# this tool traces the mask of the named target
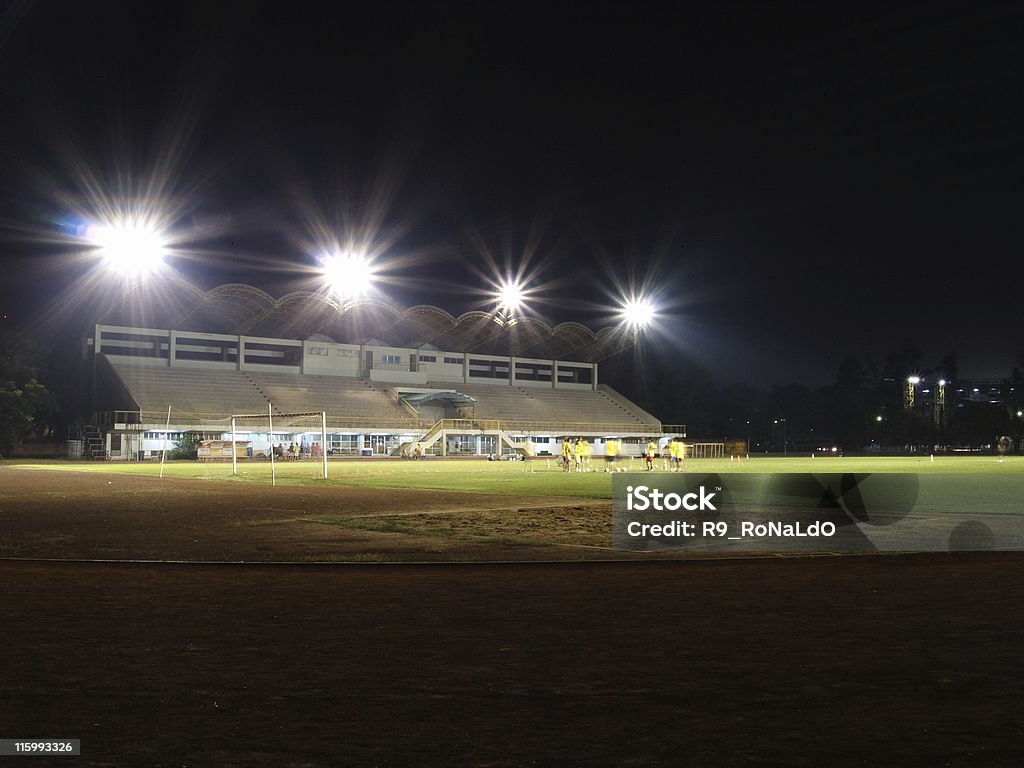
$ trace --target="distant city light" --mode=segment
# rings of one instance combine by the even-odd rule
[[[375,271],[369,260],[361,254],[350,252],[330,254],[322,258],[321,269],[324,280],[330,291],[339,298],[348,299],[359,297],[367,293],[373,284]]]
[[[656,311],[654,305],[649,299],[642,297],[628,299],[621,304],[620,315],[623,322],[633,330],[638,330],[647,327],[653,322]]]
[[[90,226],[86,232],[86,238],[98,248],[105,267],[122,276],[129,278],[139,278],[157,271],[163,265],[166,248],[163,236],[153,225],[137,220],[127,219],[116,224]]]

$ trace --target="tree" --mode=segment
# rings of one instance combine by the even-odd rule
[[[923,354],[914,344],[904,343],[900,350],[886,355],[883,371],[883,376],[899,381],[903,381],[910,375],[921,372]]]
[[[994,444],[999,436],[1008,434],[1010,426],[1009,414],[1004,406],[994,404],[967,402],[957,412],[951,424],[951,430],[960,443],[974,447]]]
[[[835,384],[840,387],[861,388],[865,383],[868,376],[868,370],[856,355],[849,355],[842,360],[839,365],[835,377]]]
[[[175,442],[175,447],[170,453],[170,459],[196,459],[198,454],[198,449],[200,441],[200,435],[195,432],[184,432]]]
[[[4,328],[0,333],[0,454],[10,454],[23,437],[47,411],[52,404],[50,393],[39,381],[40,362],[45,351],[28,335]]]

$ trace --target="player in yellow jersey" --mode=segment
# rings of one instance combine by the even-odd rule
[[[586,453],[586,446],[587,444],[583,437],[579,437],[574,447],[574,453],[575,469],[577,473],[583,471],[583,465]]]
[[[605,452],[606,472],[611,472],[615,471],[615,466],[618,455],[619,448],[618,441],[614,438],[608,438],[605,442]]]

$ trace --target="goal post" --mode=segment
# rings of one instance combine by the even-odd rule
[[[271,463],[272,485],[276,485],[277,460],[288,458],[294,459],[305,458],[319,460],[322,478],[327,479],[329,474],[327,457],[328,453],[326,411],[295,412],[278,412],[270,405],[264,414],[231,414],[231,428],[232,476],[238,476],[238,435],[241,430],[249,434],[266,435],[259,448],[254,444],[251,449],[253,459],[265,452]],[[283,446],[286,439],[289,443],[288,449]],[[316,436],[307,442],[307,436]]]

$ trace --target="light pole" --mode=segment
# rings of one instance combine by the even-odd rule
[[[933,403],[933,422],[936,429],[942,430],[944,426],[945,409],[946,387],[947,381],[941,378],[937,383],[937,387]]]
[[[782,440],[784,456],[788,456],[788,449],[786,441],[786,419],[784,418],[774,420],[774,424],[777,425],[781,424]]]
[[[916,389],[921,380],[919,376],[912,375],[907,378],[904,393],[904,408],[909,411],[914,409]]]

